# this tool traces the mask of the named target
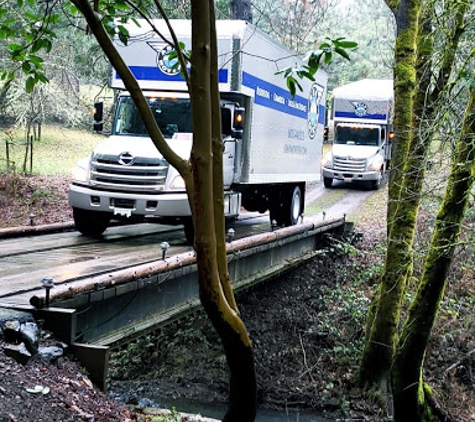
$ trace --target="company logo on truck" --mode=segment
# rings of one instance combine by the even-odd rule
[[[160,42],[154,41],[148,41],[147,43],[153,50],[157,52],[157,64],[159,69],[164,73],[171,76],[173,75],[177,75],[180,73],[178,67],[175,67],[178,62],[178,59],[168,60],[167,55],[175,49],[171,46]]]
[[[366,103],[362,102],[358,102],[354,101],[356,102],[351,102],[355,109],[355,115],[359,117],[364,117],[367,113],[367,107]]]
[[[308,115],[307,119],[308,125],[308,132],[310,139],[314,138],[318,127],[320,107],[319,106],[322,96],[323,96],[324,88],[318,84],[314,83],[311,88],[308,103]]]

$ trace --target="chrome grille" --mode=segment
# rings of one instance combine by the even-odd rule
[[[91,170],[90,181],[92,186],[100,187],[113,190],[128,191],[147,191],[162,190],[165,183],[169,165],[163,158],[135,157],[132,163],[127,165],[121,164],[117,155],[102,155],[99,157],[93,157],[91,164]]]
[[[366,169],[366,158],[354,158],[350,157],[334,156],[333,159],[333,168],[338,171],[350,173],[355,173],[364,172]]]

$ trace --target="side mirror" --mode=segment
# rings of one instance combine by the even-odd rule
[[[94,117],[94,125],[93,127],[95,131],[100,132],[103,130],[103,102],[95,102],[93,111]]]
[[[221,107],[221,121],[222,133],[225,137],[231,135],[232,129],[231,115],[231,111],[229,108],[225,107]]]

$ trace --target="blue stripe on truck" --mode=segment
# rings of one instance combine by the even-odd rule
[[[302,118],[307,120],[308,112],[308,99],[297,95],[293,99],[288,90],[275,85],[254,76],[246,72],[243,72],[242,81],[243,85],[254,90],[255,92],[254,103],[260,105]],[[323,124],[324,120],[325,107],[320,104],[319,107],[319,119],[318,123]]]
[[[353,111],[351,112],[335,111],[335,118],[344,118],[361,119],[362,121],[370,119],[377,120],[382,120],[386,121],[387,119],[387,115],[385,114],[373,113],[375,114],[366,114],[363,116],[357,116]]]
[[[180,74],[172,75],[166,74],[162,72],[159,68],[152,66],[128,66],[138,81],[142,80],[149,81],[160,81],[183,82],[184,78]],[[228,69],[220,69],[218,75],[219,83],[228,83]],[[115,79],[120,79],[120,77],[116,72]]]
[[[255,90],[255,103],[278,111],[305,119],[307,119],[308,113],[308,99],[297,95],[293,99],[288,90],[275,85],[247,73],[243,71],[242,80],[242,84],[247,87]],[[169,75],[164,73],[156,67],[152,66],[129,66],[130,69],[138,81],[156,81],[181,82],[185,80],[179,75]],[[229,75],[228,69],[220,69],[218,75],[219,83],[228,83]],[[319,124],[324,124],[324,119],[325,107],[319,104]],[[120,79],[120,77],[116,72],[115,79]]]

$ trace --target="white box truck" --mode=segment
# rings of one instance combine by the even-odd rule
[[[222,111],[225,212],[228,218],[238,217],[241,206],[249,211],[270,212],[270,220],[279,225],[292,225],[297,223],[303,214],[306,183],[320,181],[327,77],[324,71],[318,71],[315,81],[301,80],[303,91],[292,98],[281,75],[274,74],[280,69],[300,63],[300,57],[271,39],[252,25],[243,21],[227,20],[217,22],[220,98]],[[78,161],[69,190],[69,203],[72,208],[77,229],[85,235],[99,236],[108,226],[111,219],[147,219],[168,224],[184,224],[187,237],[191,239],[192,230],[191,213],[183,181],[177,171],[167,163],[149,138],[134,104],[118,75],[112,70],[111,87],[120,90],[110,136],[96,147],[89,157]],[[185,159],[189,157],[193,139],[190,101],[185,81],[167,57],[170,47],[151,30],[147,23],[142,21],[140,27],[129,25],[130,38],[127,46],[116,40],[118,50],[140,84],[164,137],[172,148]],[[172,26],[180,42],[191,49],[191,24],[189,20],[171,20]],[[242,131],[233,126],[235,117],[245,111],[245,119]],[[154,21],[155,26],[167,36],[168,32],[163,21]]]
[[[331,151],[326,154],[322,161],[322,169],[324,185],[329,189],[332,185],[334,179],[347,182],[368,181],[375,190],[380,187],[390,163],[392,142],[393,80],[364,79],[359,81],[337,87],[333,90],[331,123],[333,128],[333,143]]]

